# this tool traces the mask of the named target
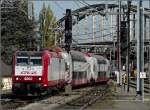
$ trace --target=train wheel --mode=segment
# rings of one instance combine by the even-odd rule
[[[48,88],[47,90],[47,94],[51,94],[52,92],[51,88]]]
[[[95,83],[95,81],[92,77],[90,80],[90,85],[94,85]]]
[[[38,97],[41,97],[42,95],[41,87],[40,89],[39,87],[36,91]]]

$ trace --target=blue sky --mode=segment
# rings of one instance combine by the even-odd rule
[[[50,5],[52,10],[53,10],[54,14],[55,15],[57,19],[59,19],[64,16],[65,10],[67,8],[69,8],[73,10],[80,8],[78,7],[82,7],[85,6],[78,1],[73,0],[75,1],[68,1],[70,0],[66,1],[51,0],[47,1],[49,0],[37,0],[37,1],[35,0],[34,3],[34,10],[36,19],[38,19],[39,13],[42,8],[43,3],[45,2],[46,5]],[[90,4],[105,3],[117,3],[118,0],[110,1],[111,0],[106,1],[108,0],[102,1],[103,0],[97,1],[92,0],[94,1],[87,1],[85,0],[86,2]],[[148,1],[144,1],[143,4],[144,7],[148,7],[148,3],[149,5]],[[133,0],[133,4],[135,4],[138,2],[134,1]],[[126,3],[124,0],[123,3]]]
[[[56,1],[58,0],[54,1],[46,1],[42,0],[40,1],[34,1],[34,5],[35,13],[36,18],[37,18],[44,2],[45,2],[46,5],[50,5],[52,10],[53,10],[54,14],[55,15],[57,19],[59,19],[64,16],[65,10],[66,8],[70,8],[70,9],[74,10],[79,8],[79,5],[81,7],[85,5],[78,3],[73,2],[75,1]],[[92,4],[96,3],[94,4],[99,3],[101,2],[98,2],[94,1],[96,2],[91,2],[91,4],[94,3]]]
[[[39,13],[42,8],[44,1],[46,6],[50,5],[57,20],[58,20],[64,16],[66,8],[74,10],[82,7],[86,5],[81,4],[79,1],[68,1],[70,0],[66,1],[60,1],[54,0],[56,1],[48,0],[50,1],[46,0],[48,1],[41,0],[40,2],[40,0],[36,1],[36,0],[34,2],[34,7],[35,15],[36,19],[38,19]],[[85,40],[81,40],[81,42],[83,41],[85,42],[88,41],[90,40],[87,38],[91,37],[90,38],[91,41],[92,39],[92,34],[88,35],[81,35],[86,33],[85,30],[87,29],[85,29],[85,21],[83,20],[78,23],[80,24],[76,24],[74,27],[73,25],[73,35],[76,35],[72,37],[77,40],[85,38],[86,39],[88,39],[88,40],[85,41]],[[110,27],[110,23],[107,22],[111,22],[109,21],[105,21],[105,25],[108,25],[108,27],[103,27],[108,29],[109,30],[102,32],[98,32],[96,33],[96,37],[100,37],[96,39],[99,40],[100,40],[100,38],[104,40],[106,39],[107,40],[112,40],[112,35],[108,35],[110,36],[103,38],[105,37],[101,38],[102,35],[106,35],[107,33],[111,33]],[[118,3],[118,0],[113,1],[107,0],[103,1],[85,1],[89,4],[93,4],[108,3]],[[88,29],[88,33],[92,33],[92,16],[88,17],[88,24],[87,23],[86,25],[88,25]],[[100,20],[99,16],[97,16],[96,21],[97,22],[96,25],[96,31],[100,31],[101,30],[100,27],[99,20]],[[144,7],[148,7],[149,3],[148,1],[144,1],[143,4]],[[137,3],[137,1],[134,1],[133,4],[136,5]],[[127,3],[125,2],[127,1],[123,1],[123,4]],[[114,24],[112,25],[115,25],[115,21],[114,19]],[[110,20],[110,18],[108,19]]]

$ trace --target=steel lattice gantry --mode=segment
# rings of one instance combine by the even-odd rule
[[[94,5],[89,5],[78,9],[73,11],[72,14],[72,15],[80,17],[78,19],[79,21],[85,18],[86,15],[91,15],[92,13],[96,13],[101,15],[104,16],[105,16],[106,13],[104,12],[105,8],[106,10],[106,4],[92,4]],[[107,8],[110,9],[118,8],[119,6],[116,4],[107,4],[108,7]],[[149,18],[150,16],[150,10],[148,8],[144,8],[146,12],[145,11],[145,16]],[[133,5],[131,5],[131,11],[133,12],[137,12],[137,6]],[[57,21],[61,23],[65,20],[65,19],[65,16],[63,17],[59,20]],[[121,5],[122,10],[123,9],[127,9],[127,5]],[[75,24],[74,22],[73,25]]]

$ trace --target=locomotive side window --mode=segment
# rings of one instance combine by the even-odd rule
[[[20,66],[24,66],[28,65],[28,57],[17,57],[17,65]]]

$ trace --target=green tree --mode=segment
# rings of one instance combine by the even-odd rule
[[[10,4],[14,4],[13,5],[12,9],[4,9],[2,13],[2,28],[3,26],[2,33],[2,44],[8,46],[8,45],[12,45],[22,48],[22,44],[25,44],[29,36],[32,39],[35,33],[34,32],[35,25],[33,21],[28,19],[27,10],[27,4],[26,0],[22,0],[22,1],[17,0],[13,2]],[[9,43],[6,42],[9,41]],[[6,6],[7,8],[7,5]]]
[[[28,19],[27,10],[27,1],[25,0],[10,0],[10,3],[9,0],[4,0],[2,3],[2,10],[1,17],[2,19],[1,24],[2,28],[1,31],[1,35],[2,49],[3,49],[2,53],[5,53],[3,57],[3,58],[7,63],[11,63],[11,58],[12,52],[14,48],[16,49],[20,49],[24,48],[26,50],[32,48],[30,47],[34,47],[33,45],[29,45],[29,41],[30,42],[33,42],[31,43],[30,44],[34,44],[35,40],[34,36],[35,34],[34,29],[36,25],[33,20]],[[11,8],[6,8],[9,7]]]
[[[43,6],[41,12],[40,10],[39,20],[40,26],[40,30],[42,37],[43,47],[52,47],[54,44],[55,35],[54,30],[57,26],[56,19],[53,14],[52,9],[51,11],[50,4],[47,8],[43,2]]]

